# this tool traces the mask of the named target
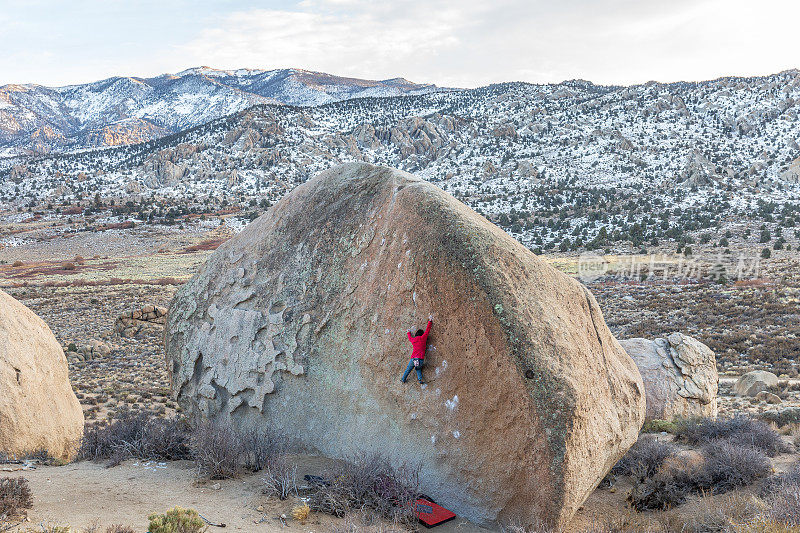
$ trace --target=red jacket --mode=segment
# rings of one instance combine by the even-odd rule
[[[413,346],[412,358],[424,359],[425,355],[427,340],[428,336],[432,323],[429,319],[425,332],[421,335],[416,337],[412,337],[410,330],[407,334],[409,340]]]

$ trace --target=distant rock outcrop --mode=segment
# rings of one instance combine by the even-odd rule
[[[633,359],[640,371],[644,384],[646,396],[646,420],[664,419],[670,420],[676,417],[706,416],[715,418],[717,411],[718,378],[715,356],[710,348],[696,339],[680,333],[674,333],[664,338],[651,340],[640,338],[621,340],[620,344]]]
[[[636,367],[608,330],[594,297],[580,283],[549,266],[507,234],[440,189],[409,174],[366,164],[349,164],[331,169],[302,185],[217,250],[194,278],[180,288],[169,310],[165,339],[173,391],[186,415],[195,420],[229,421],[243,430],[268,424],[335,458],[378,451],[396,463],[420,463],[423,490],[462,516],[484,523],[503,521],[566,523],[608,471],[636,439],[644,417],[644,389]],[[426,387],[399,383],[410,353],[405,330],[423,324],[430,311],[436,315],[426,358]]]
[[[69,363],[80,363],[106,357],[110,354],[113,348],[108,344],[102,341],[96,339],[92,339],[85,344],[79,347],[72,346],[73,349],[68,349],[64,352]]]
[[[768,390],[777,387],[779,382],[778,377],[772,372],[758,370],[749,372],[740,377],[734,385],[734,393],[739,396],[756,396],[759,392]]]
[[[62,349],[49,327],[32,311],[0,289],[0,455],[19,456],[29,453],[43,451],[56,458],[67,460],[73,457],[83,432],[84,418],[81,407],[70,385],[66,358]]]
[[[166,320],[167,309],[163,307],[151,305],[146,305],[140,309],[128,311],[120,315],[115,322],[115,330],[121,337],[133,337],[145,330],[159,330],[164,327]]]

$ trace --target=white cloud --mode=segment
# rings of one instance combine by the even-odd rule
[[[113,75],[150,75],[202,65],[226,69],[296,67],[348,76],[378,79],[402,76],[414,81],[468,87],[503,81],[557,82],[576,77],[609,84],[708,79],[724,75],[766,74],[800,66],[800,47],[796,43],[796,22],[800,16],[800,3],[795,0],[441,0],[242,0],[148,1],[138,4],[107,2],[101,11],[93,0],[76,0],[80,9],[45,0],[38,0],[36,10],[27,9],[28,3],[11,0],[13,8],[0,12],[0,50],[0,82],[82,82]],[[243,2],[260,8],[239,7]]]
[[[223,67],[297,67],[359,77],[384,78],[402,75],[412,80],[467,87],[501,81],[520,80],[540,82],[555,82],[578,77],[601,83],[637,83],[654,79],[665,81],[708,79],[725,74],[764,74],[799,65],[792,26],[800,7],[790,0],[762,0],[757,6],[744,0],[673,0],[669,2],[640,0],[565,0],[554,2],[541,0],[449,1],[402,0],[393,2],[375,2],[364,0],[304,0],[293,10],[254,10],[234,12],[179,49],[191,64],[207,64]]]
[[[423,81],[427,78],[421,69],[409,67],[415,64],[425,65],[434,62],[445,53],[451,53],[458,48],[473,22],[485,9],[482,2],[461,2],[445,7],[415,2],[399,2],[391,7],[384,7],[360,0],[310,0],[303,3],[304,11],[269,10],[261,9],[231,13],[219,26],[202,31],[199,37],[180,47],[182,53],[191,57],[197,63],[213,65],[261,67],[296,67],[361,77],[384,78],[404,75],[410,69]]]

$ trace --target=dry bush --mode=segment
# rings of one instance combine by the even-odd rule
[[[64,270],[71,271],[76,269],[76,265],[72,262],[63,262],[61,266],[62,270]]]
[[[246,450],[245,443],[241,436],[228,423],[219,423],[203,422],[196,427],[192,434],[191,443],[199,477],[210,479],[225,479],[235,477],[239,474],[241,469],[240,458],[244,455]]]
[[[662,515],[661,520],[665,526],[667,531],[680,531],[686,533],[732,532],[735,525],[751,519],[763,510],[763,506],[759,500],[750,494],[732,493],[721,497],[704,495],[698,500],[681,508]]]
[[[18,260],[13,262],[12,267],[19,268],[17,267],[21,267],[25,264],[22,261]]]
[[[768,478],[763,482],[759,493],[762,498],[767,499],[773,494],[781,490],[785,487],[795,487],[800,489],[800,463],[796,463],[789,469],[782,473],[776,474]]]
[[[78,458],[96,461],[108,460],[108,466],[116,466],[126,459],[133,458],[159,460],[178,460],[191,458],[191,451],[189,445],[189,426],[182,418],[160,418],[149,412],[135,412],[125,410],[115,419],[105,424],[87,424],[78,454]]]
[[[286,458],[272,459],[264,470],[265,474],[264,483],[264,493],[278,498],[283,501],[293,494],[297,495],[297,466]]]
[[[768,457],[759,449],[735,440],[723,439],[716,439],[705,444],[700,451],[703,459],[701,463],[693,462],[689,459],[677,461],[668,468],[648,468],[647,464],[639,463],[632,469],[633,485],[628,499],[632,507],[638,511],[651,510],[667,510],[683,503],[691,493],[708,493],[721,494],[737,488],[747,486],[771,474],[771,463]]]
[[[772,410],[763,412],[759,414],[759,418],[765,421],[765,422],[775,424],[779,429],[791,425],[796,425],[800,424],[800,408],[796,407],[787,407],[779,410]]]
[[[132,527],[119,524],[114,524],[107,527],[104,533],[136,533],[136,530]]]
[[[800,533],[800,528],[786,524],[780,520],[773,519],[765,515],[759,515],[745,522],[735,524],[733,528],[729,530],[735,533]]]
[[[664,462],[667,459],[674,456],[677,452],[677,447],[671,443],[659,441],[654,436],[642,435],[639,439],[628,451],[624,457],[612,468],[611,473],[614,475],[633,475],[634,471],[642,473],[647,477],[654,475]]]
[[[0,478],[0,524],[6,520],[22,517],[27,509],[32,508],[33,504],[32,494],[27,479],[21,477],[16,478]]]
[[[729,442],[751,447],[758,449],[768,456],[773,457],[778,454],[788,452],[788,448],[779,434],[764,422],[745,416],[737,416],[730,418],[712,419],[708,418],[685,420],[677,429],[676,436],[690,445],[704,445],[723,438]]]
[[[163,277],[152,281],[152,285],[181,285],[183,282],[177,278],[171,277]]]
[[[647,476],[634,474],[635,478],[628,499],[632,507],[638,511],[653,510],[666,510],[683,503],[691,492],[692,486],[683,472],[661,471],[652,476]]]
[[[760,491],[760,495],[768,505],[768,510],[764,513],[769,520],[776,520],[800,529],[800,464],[796,464],[791,468],[783,473],[772,476],[763,483]]]
[[[197,244],[191,245],[185,248],[182,253],[193,253],[199,251],[205,251],[214,250],[220,246],[229,239],[229,237],[220,238],[212,239],[205,240]]]
[[[313,510],[342,517],[355,510],[371,510],[380,516],[397,524],[407,525],[416,524],[416,516],[413,511],[413,503],[419,496],[419,468],[412,468],[405,465],[395,469],[387,458],[376,454],[371,456],[361,456],[339,466],[323,476],[323,481],[316,484],[311,494],[309,503]]]
[[[310,517],[311,510],[308,504],[304,502],[304,503],[293,508],[291,512],[293,519],[299,522],[304,523]]]
[[[148,517],[149,521],[148,533],[199,533],[207,531],[205,523],[199,515],[194,509],[184,509],[179,507],[175,507],[164,514],[152,514]]]
[[[778,492],[770,497],[768,501],[769,508],[765,514],[770,520],[795,528],[796,531],[800,531],[800,489],[795,485],[794,487],[784,487]]]
[[[712,442],[706,445],[703,450],[705,461],[697,479],[695,483],[700,490],[712,490],[716,493],[722,493],[740,487],[749,485],[769,475],[772,471],[771,463],[766,455],[759,449],[739,442],[725,439]]]
[[[265,429],[252,429],[242,435],[245,459],[244,465],[246,469],[252,472],[257,472],[268,468],[274,461],[282,459],[290,447],[289,439],[285,436],[273,430]]]

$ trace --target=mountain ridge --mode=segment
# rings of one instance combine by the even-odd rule
[[[248,218],[318,172],[340,162],[362,161],[406,170],[434,182],[498,224],[531,249],[564,251],[628,241],[636,248],[669,240],[688,244],[693,239],[747,239],[749,230],[765,228],[779,235],[779,221],[791,229],[800,218],[800,73],[790,71],[765,77],[686,83],[611,87],[575,82],[545,85],[503,83],[476,89],[431,92],[388,98],[354,98],[311,107],[261,104],[158,139],[101,150],[0,160],[0,201],[18,210],[79,204],[90,210],[93,196],[116,202],[118,217],[130,216],[136,222],[235,209]]]
[[[365,96],[397,96],[405,94],[420,94],[441,89],[432,84],[417,84],[401,78],[370,80],[346,77],[294,68],[269,70],[251,69],[223,70],[203,66],[186,69],[176,74],[168,73],[152,77],[115,76],[89,83],[52,87],[36,84],[8,84],[0,87],[0,155],[38,154],[108,146],[132,144],[168,135],[244,109],[256,104],[273,103],[300,106],[309,106]]]

